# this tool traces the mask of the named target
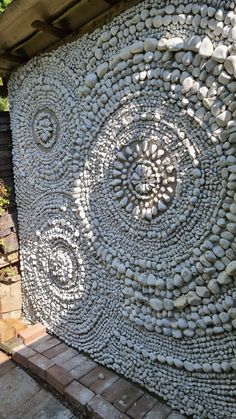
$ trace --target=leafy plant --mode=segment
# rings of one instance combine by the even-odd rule
[[[13,0],[0,0],[0,13],[2,13],[11,2]]]
[[[0,272],[0,282],[7,281],[11,281],[11,280],[17,273],[15,268],[11,266],[7,266],[7,267],[1,269]]]
[[[0,111],[9,111],[9,105],[8,100],[9,99],[5,98],[0,97]]]
[[[4,213],[6,209],[10,202],[9,198],[10,194],[10,189],[6,186],[2,180],[0,180],[0,216]]]

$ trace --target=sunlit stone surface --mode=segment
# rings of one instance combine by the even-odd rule
[[[197,418],[236,418],[235,393],[236,263],[235,259],[236,207],[236,159],[235,154],[236,132],[236,18],[234,2],[209,0],[205,3],[149,0],[133,7],[102,28],[52,52],[33,59],[13,75],[9,83],[14,150],[15,177],[20,226],[21,260],[26,313],[32,320],[43,321],[49,329],[70,344],[88,353],[95,359],[165,398],[174,407]]]

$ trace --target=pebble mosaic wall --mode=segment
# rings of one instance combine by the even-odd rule
[[[33,59],[12,76],[9,83],[14,151],[15,178],[19,216],[21,247],[21,261],[26,313],[32,320],[43,321],[49,329],[69,344],[90,354],[94,359],[139,383],[165,399],[175,408],[196,418],[236,418],[236,361],[235,354],[236,298],[235,280],[236,274],[236,156],[235,152],[236,136],[236,2],[210,0],[203,2],[147,0],[129,9],[102,28],[54,51]]]

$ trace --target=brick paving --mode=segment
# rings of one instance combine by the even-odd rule
[[[49,404],[55,402],[50,392],[43,393],[39,385],[33,381],[30,387],[27,400],[21,397],[21,404],[18,408],[19,416],[15,415],[8,409],[4,414],[5,404],[2,405],[0,395],[0,417],[15,419],[30,419],[37,418],[46,419],[47,417],[65,419],[78,417],[96,419],[187,419],[187,417],[169,407],[165,402],[151,395],[143,389],[118,375],[114,372],[96,363],[88,357],[69,347],[56,338],[46,334],[44,328],[32,327],[32,338],[30,334],[30,327],[26,333],[22,333],[20,344],[12,348],[12,357],[15,362],[26,369],[26,371],[19,368],[5,355],[0,355],[0,380],[2,375],[4,379],[12,374],[23,374],[33,380],[31,376],[26,373],[27,369],[42,379],[55,390],[65,401],[69,402],[78,416],[69,416],[68,409],[60,416],[52,415]],[[33,413],[34,404],[37,411],[37,406],[42,406],[46,413],[40,416],[37,412],[31,416],[25,415],[26,407]],[[6,358],[1,365],[1,356]],[[47,412],[51,412],[51,416],[47,416]],[[38,335],[41,329],[41,337]],[[35,399],[35,403],[29,402]],[[62,405],[62,409],[67,407]],[[37,339],[34,338],[37,333]],[[55,407],[57,413],[58,407]],[[38,407],[39,413],[41,408]]]

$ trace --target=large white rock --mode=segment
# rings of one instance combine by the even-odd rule
[[[198,52],[201,45],[201,37],[197,35],[193,35],[195,36],[192,36],[189,40],[187,44],[188,49],[192,50],[190,51]]]
[[[211,41],[208,37],[205,37],[202,42],[199,49],[199,55],[205,58],[206,57],[210,57],[212,55],[213,51],[213,45]]]
[[[231,276],[235,276],[236,274],[236,261],[233,261],[229,263],[226,268],[226,273]]]
[[[178,51],[184,48],[184,43],[183,39],[179,37],[175,37],[175,38],[168,39],[166,43],[167,44],[167,48],[171,51]]]
[[[213,52],[211,57],[216,61],[222,63],[226,60],[228,52],[228,46],[223,44],[218,46],[217,46]]]
[[[216,117],[216,121],[221,127],[225,127],[230,120],[232,115],[230,114],[232,113],[227,110],[221,113]]]
[[[230,55],[232,56],[228,56],[224,62],[224,66],[227,72],[232,75],[236,75],[236,55]]]

